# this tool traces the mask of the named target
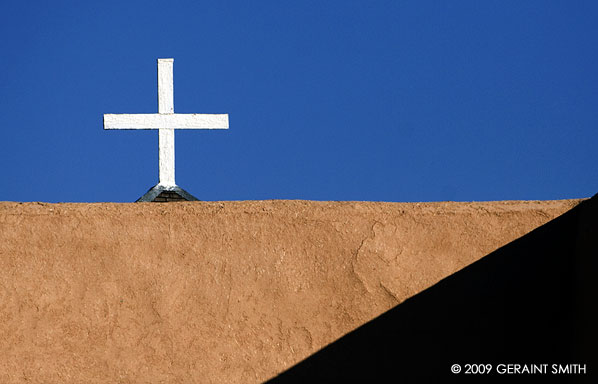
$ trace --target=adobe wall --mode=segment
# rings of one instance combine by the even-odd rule
[[[75,382],[106,383],[169,382],[241,383],[262,382],[282,372],[340,337],[456,271],[574,207],[580,200],[466,203],[397,203],[278,201],[154,203],[119,204],[107,203],[84,204],[0,203],[0,382]]]

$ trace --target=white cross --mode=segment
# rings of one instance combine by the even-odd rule
[[[158,59],[158,114],[104,114],[104,129],[159,129],[159,185],[169,188],[176,186],[175,175],[174,129],[228,129],[228,114],[175,114],[173,99],[173,58]]]

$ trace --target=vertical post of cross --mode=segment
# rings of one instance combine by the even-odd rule
[[[174,129],[162,128],[159,131],[159,185],[170,187],[176,186],[175,179],[175,163],[174,140]],[[173,65],[174,59],[170,58],[166,59],[158,59],[158,114],[174,114],[173,87]]]

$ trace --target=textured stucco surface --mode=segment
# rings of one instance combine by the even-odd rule
[[[0,383],[49,382],[124,383],[155,382],[249,383],[266,381],[338,338],[454,272],[572,208],[579,200],[469,203],[391,203],[280,201],[88,204],[0,203]]]

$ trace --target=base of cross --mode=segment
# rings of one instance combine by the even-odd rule
[[[197,201],[199,200],[178,186],[165,186],[158,184],[148,190],[148,192],[138,199],[136,202],[165,202],[188,201]]]

